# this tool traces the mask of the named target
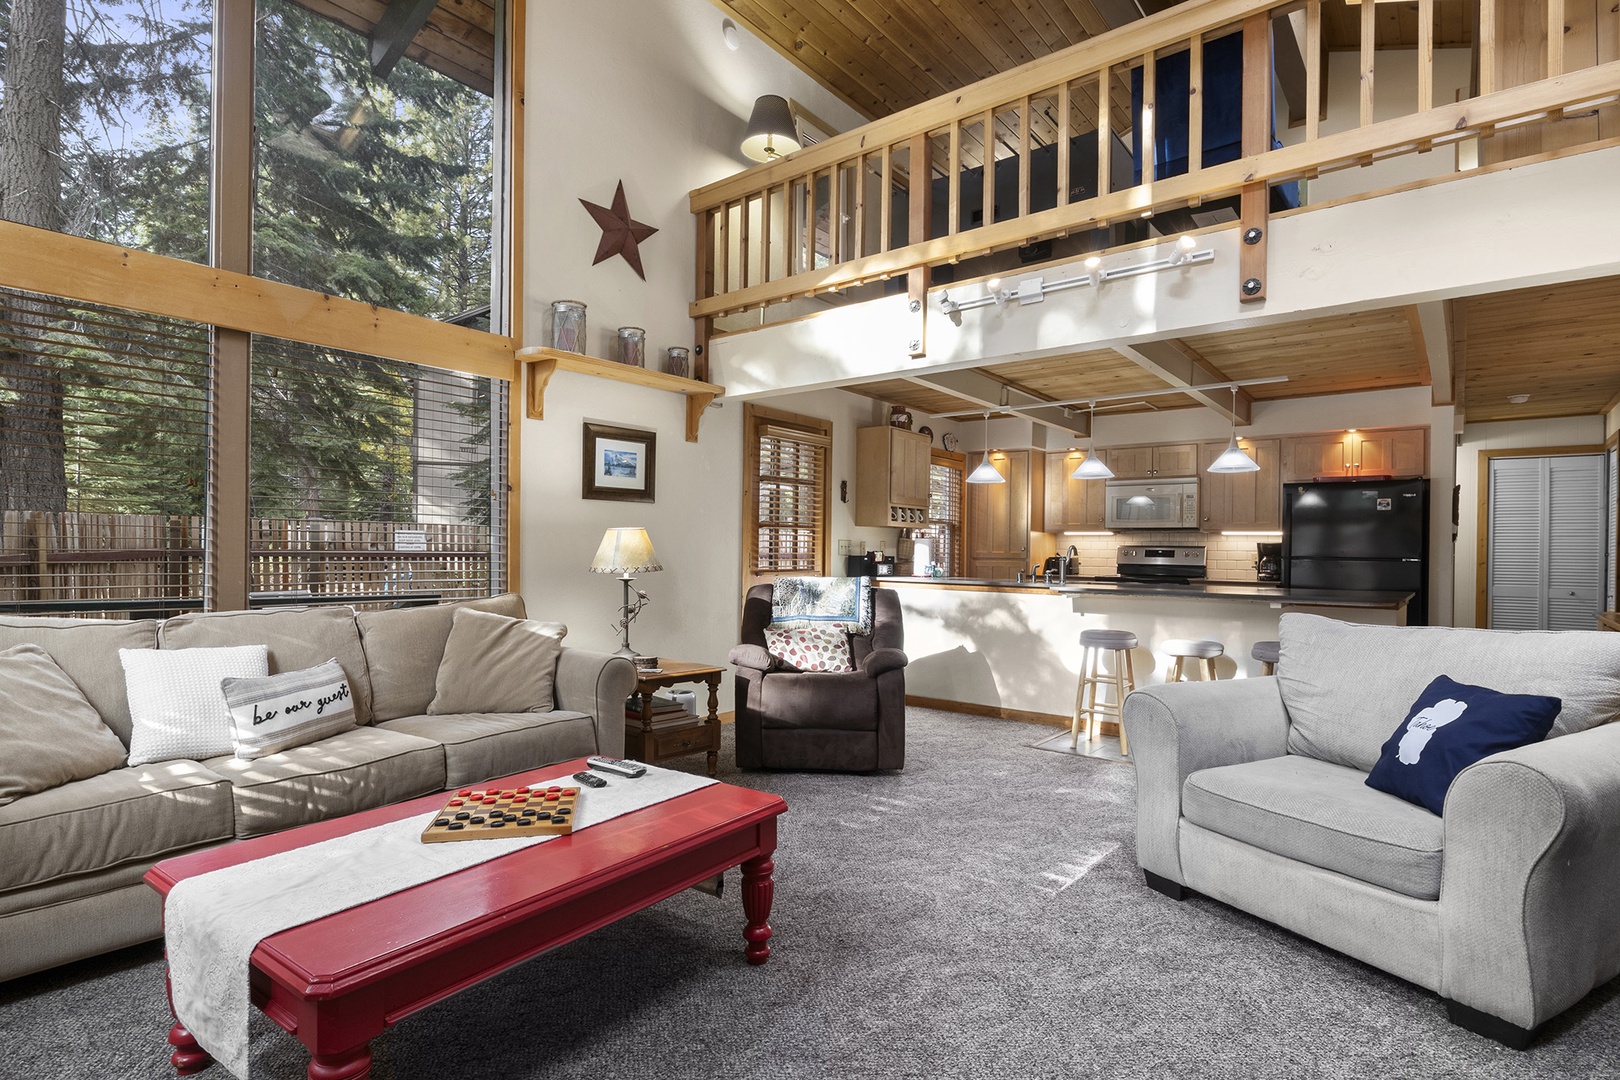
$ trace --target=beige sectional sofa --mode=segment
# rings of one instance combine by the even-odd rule
[[[457,606],[523,618],[522,598],[511,594],[457,604],[358,613],[344,606],[188,614],[160,622],[0,617],[0,650],[22,643],[38,644],[67,673],[127,748],[132,726],[118,649],[171,649],[258,644],[268,645],[270,672],[295,671],[337,658],[352,688],[358,728],[249,762],[226,756],[201,761],[177,760],[120,768],[0,804],[0,981],[160,936],[160,900],[141,878],[154,863],[174,855],[593,753],[623,755],[623,701],[634,690],[634,666],[623,658],[564,647],[556,664],[555,707],[551,712],[427,714]]]

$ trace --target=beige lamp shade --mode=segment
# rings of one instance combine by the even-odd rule
[[[744,155],[755,161],[767,162],[800,149],[796,126],[790,105],[783,97],[776,95],[763,95],[756,99],[741,149]]]
[[[648,534],[644,528],[619,527],[607,529],[589,568],[590,572],[609,574],[636,574],[659,571],[663,569],[655,553]]]

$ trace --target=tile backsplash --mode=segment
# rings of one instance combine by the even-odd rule
[[[1203,545],[1206,549],[1208,577],[1212,580],[1239,581],[1255,581],[1258,543],[1281,541],[1281,534],[1254,536],[1228,536],[1183,530],[1118,532],[1105,536],[1096,535],[1070,536],[1056,533],[1057,549],[1065,553],[1072,543],[1080,555],[1082,575],[1101,575],[1114,573],[1117,548],[1128,544],[1164,546],[1185,545]]]

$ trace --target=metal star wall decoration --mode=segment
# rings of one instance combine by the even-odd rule
[[[604,207],[583,199],[579,200],[603,232],[593,263],[598,264],[616,254],[621,255],[642,279],[646,279],[638,244],[656,233],[658,229],[633,220],[629,213],[622,180],[618,183],[611,207]]]

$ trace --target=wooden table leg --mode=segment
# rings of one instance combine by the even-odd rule
[[[180,1022],[173,1009],[172,987],[166,967],[165,972],[165,988],[172,1015],[177,1017],[168,1034],[167,1041],[174,1048],[170,1060],[178,1075],[183,1076],[193,1075],[211,1066],[214,1060],[210,1054],[201,1048],[187,1028]]]
[[[773,933],[768,920],[774,896],[773,865],[772,853],[768,852],[742,863],[742,900],[747,921],[744,936],[748,943],[745,953],[749,964],[764,965],[770,957],[769,940]]]
[[[368,1044],[337,1054],[313,1055],[307,1069],[308,1080],[364,1080],[371,1075],[372,1053]]]
[[[708,692],[708,713],[706,721],[710,729],[709,733],[711,749],[707,751],[707,769],[709,777],[713,778],[717,776],[718,758],[718,748],[720,744],[720,723],[718,715],[718,703],[721,674],[717,673],[707,678]]]

